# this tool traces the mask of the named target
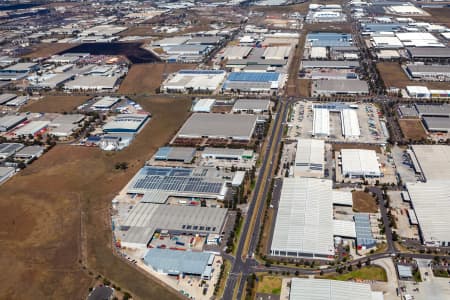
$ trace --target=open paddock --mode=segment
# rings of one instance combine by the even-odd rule
[[[2,288],[0,292],[0,299],[85,299],[89,288],[94,282],[94,277],[100,274],[110,280],[124,291],[129,291],[138,299],[177,299],[182,297],[176,291],[164,289],[156,279],[136,270],[128,263],[114,255],[111,243],[110,209],[111,201],[114,197],[160,146],[165,145],[181,126],[188,116],[191,102],[188,98],[175,99],[157,96],[155,97],[139,97],[135,99],[146,110],[152,113],[152,120],[143,129],[128,148],[119,152],[104,152],[99,149],[66,145],[57,145],[37,161],[2,185],[0,196],[0,218],[2,226],[0,238],[0,250],[2,254],[0,260]],[[125,162],[129,165],[126,170],[115,170],[115,164],[119,162]],[[23,288],[24,281],[28,287]]]
[[[398,121],[403,135],[406,139],[410,139],[415,141],[425,139],[427,136],[427,134],[420,119],[401,119]]]

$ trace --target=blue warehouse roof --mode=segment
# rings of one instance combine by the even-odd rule
[[[265,82],[278,81],[280,74],[275,72],[266,73],[260,72],[232,72],[228,77],[228,81],[237,81],[258,82]]]
[[[195,252],[153,248],[148,250],[144,257],[144,261],[146,265],[151,266],[154,270],[171,275],[187,274],[192,275],[210,275],[211,271],[211,268],[207,268],[211,261],[211,256],[214,257],[214,254],[203,252]]]

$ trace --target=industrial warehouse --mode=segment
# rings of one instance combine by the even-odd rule
[[[340,205],[344,203],[351,206],[351,193],[342,191],[332,190],[332,180],[312,178],[296,177],[294,178],[284,178],[281,193],[280,200],[270,250],[270,255],[275,256],[319,259],[328,260],[333,260],[335,253],[334,237],[338,236],[357,239],[354,221],[334,220],[333,215],[333,204]]]
[[[222,92],[231,93],[261,93],[271,94],[272,92],[276,92],[284,86],[285,77],[281,73],[273,72],[231,72],[222,87]]]
[[[419,227],[421,240],[425,245],[438,247],[441,246],[450,246],[450,237],[448,229],[450,225],[448,218],[441,212],[450,210],[450,203],[448,200],[449,191],[450,161],[450,146],[444,145],[412,145],[409,154],[412,160],[414,170],[421,175],[424,182],[412,182],[406,184],[408,196],[405,201],[411,201],[411,205],[414,210],[412,213],[413,219],[416,219]],[[430,206],[430,198],[434,203]]]
[[[355,178],[363,178],[378,177],[382,176],[380,169],[380,165],[378,159],[374,150],[350,149],[342,149],[340,154],[342,169],[342,173],[344,177]]]
[[[343,300],[347,299],[370,300],[384,300],[383,292],[372,291],[370,285],[366,283],[359,283],[348,281],[344,281],[320,279],[293,278],[291,281],[289,297],[290,300],[316,299],[327,300]]]
[[[120,240],[121,246],[129,248],[146,249],[148,244],[156,231],[166,230],[171,233],[184,234],[201,234],[205,236],[209,234],[218,234],[222,232],[222,228],[227,214],[227,209],[223,208],[219,208],[179,205],[171,205],[148,203],[141,202],[136,204],[125,219],[117,222],[120,227],[116,232],[116,239]]]
[[[337,112],[340,114],[342,131],[343,136],[347,139],[358,139],[361,134],[360,131],[360,127],[357,114],[355,108],[346,104],[334,103],[329,104],[315,104],[313,107],[314,116],[313,123],[313,129],[312,136],[322,137],[320,136],[326,137],[330,136],[330,112]]]
[[[161,91],[168,93],[187,93],[191,92],[212,93],[216,92],[223,82],[226,76],[226,72],[221,70],[181,70],[176,73],[171,75],[163,83],[161,87]]]
[[[192,139],[206,138],[239,140],[244,141],[250,141],[256,128],[257,116],[253,115],[227,114],[212,114],[194,113],[185,123],[177,134],[177,138]]]
[[[413,117],[420,117],[424,125],[428,132],[450,132],[450,104],[414,104],[412,105],[405,105],[399,106],[398,110],[399,114],[402,118]]]
[[[296,156],[295,155],[294,176],[297,177],[311,177],[322,178],[324,175],[324,166],[325,148],[325,144],[323,140],[305,139],[299,139],[297,143]]]

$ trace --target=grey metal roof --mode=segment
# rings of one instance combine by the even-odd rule
[[[21,151],[16,152],[15,157],[26,157],[35,156],[39,155],[42,151],[44,151],[45,148],[46,147],[34,145],[36,146],[27,146],[20,150]]]
[[[291,300],[346,300],[350,299],[365,300],[373,300],[373,293],[369,284],[346,281],[342,281],[322,279],[293,278],[291,282],[291,286],[289,298]]]
[[[0,144],[0,156],[5,156],[7,157],[12,155],[24,147],[24,145],[19,143],[2,143],[4,144]]]
[[[450,129],[450,118],[448,117],[437,117],[425,116],[424,118],[423,116],[423,121],[426,126],[428,130],[435,131],[449,131]]]
[[[127,218],[120,224],[122,229],[121,235],[124,242],[145,244],[149,242],[153,234],[157,229],[191,233],[202,233],[206,234],[213,233],[220,233],[226,217],[227,209],[223,208],[218,208],[194,206],[168,205],[141,202],[134,206]]]
[[[178,161],[182,161],[187,163],[191,162],[195,154],[196,150],[195,148],[191,147],[161,147],[155,155],[155,159],[160,160]]]
[[[271,248],[272,255],[293,256],[308,254],[330,256],[334,255],[333,225],[332,194],[332,181],[321,179],[297,177],[299,178],[285,178],[283,181],[280,200],[274,230]],[[288,254],[282,255],[285,251]]]
[[[441,73],[450,73],[450,66],[448,65],[425,65],[411,64],[407,64],[407,66],[408,70],[412,73],[438,73],[437,76]]]
[[[0,105],[1,105],[8,102],[9,101],[17,97],[17,95],[15,94],[1,94],[0,97]]]
[[[187,45],[194,44],[213,45],[214,45],[220,42],[223,38],[224,37],[216,36],[197,36],[199,37],[194,37],[186,42],[185,44]]]
[[[0,117],[0,131],[8,130],[10,128],[26,120],[27,119],[26,116],[20,115],[19,116],[13,115],[6,115],[8,116]]]
[[[450,116],[450,104],[441,104],[437,105],[427,104],[415,104],[416,109],[418,113],[422,116],[426,115],[431,116]]]
[[[358,61],[346,61],[326,60],[305,60],[301,62],[304,69],[313,68],[356,68],[360,67],[360,65]]]
[[[369,91],[368,85],[365,81],[361,80],[315,80],[313,84],[313,89],[318,92],[345,93],[368,93]]]
[[[266,99],[237,99],[233,107],[233,110],[268,110],[270,102],[270,100]]]
[[[409,53],[412,58],[450,58],[450,48],[446,47],[415,47],[411,48],[407,48],[408,53]]]
[[[89,294],[88,299],[89,300],[107,300],[111,299],[114,291],[111,287],[107,286],[97,286],[99,287],[95,287],[93,291]]]
[[[441,174],[440,178],[448,181],[431,180],[425,183],[421,182],[413,183],[407,183],[407,189],[410,196],[413,207],[417,217],[424,241],[427,242],[435,241],[440,242],[450,242],[450,220],[445,212],[450,212],[450,203],[449,199],[450,191],[449,177],[445,177],[445,175]],[[445,164],[442,164],[437,167],[436,173],[443,173],[443,169],[445,169]]]
[[[182,251],[178,251],[174,250],[153,248],[148,250],[144,257],[145,264],[151,266],[154,270],[172,275],[184,274],[203,275],[208,266],[210,259],[215,254],[204,252]]]
[[[226,138],[242,139],[249,140],[253,133],[256,123],[257,117],[253,115],[218,114],[210,113],[194,113],[184,124],[178,133],[178,137],[197,138],[197,137]]]

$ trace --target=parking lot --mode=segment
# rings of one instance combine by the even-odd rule
[[[396,170],[400,177],[403,183],[410,182],[415,182],[421,180],[421,176],[417,175],[416,174],[409,156],[405,151],[405,149],[397,146],[393,146],[391,150],[392,155],[396,168]]]
[[[424,300],[450,300],[450,289],[449,278],[434,277],[431,267],[429,267],[430,260],[421,259],[417,259],[417,261],[422,280],[422,282],[416,283],[412,281],[401,281],[399,286],[404,287],[402,290],[402,295],[405,296],[414,297],[405,299]]]
[[[390,200],[390,205],[392,209],[392,213],[395,219],[396,225],[396,231],[402,238],[413,239],[419,239],[418,227],[415,225],[411,225],[409,219],[407,210],[410,209],[409,203],[403,201],[400,191],[389,191],[388,193]]]
[[[361,102],[356,110],[361,134],[359,138],[345,138],[342,133],[342,122],[340,114],[337,112],[330,112],[330,136],[325,140],[333,142],[357,142],[362,143],[385,144],[388,137],[383,134],[379,117],[381,113],[378,108],[374,105],[367,103],[361,104]],[[287,137],[290,139],[303,138],[311,138],[313,131],[313,118],[314,120],[313,105],[316,103],[310,102],[300,101],[293,104],[289,120],[289,124]]]

